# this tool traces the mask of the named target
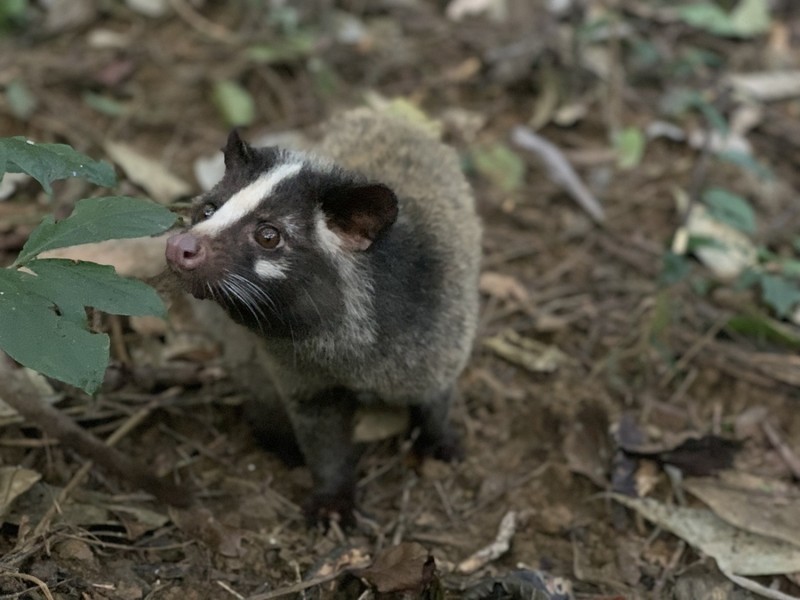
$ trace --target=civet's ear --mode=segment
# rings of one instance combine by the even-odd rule
[[[251,146],[241,139],[237,129],[232,129],[228,137],[226,144],[222,150],[224,155],[224,160],[226,171],[241,169],[251,162],[253,155]]]
[[[392,190],[383,184],[347,185],[329,193],[322,201],[322,207],[328,227],[341,238],[344,247],[351,250],[360,251],[367,250],[379,236],[395,222],[398,214],[398,201]]]

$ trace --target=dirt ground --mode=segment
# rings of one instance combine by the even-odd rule
[[[675,90],[691,90],[729,120],[741,104],[725,78],[736,73],[800,66],[800,15],[792,2],[774,3],[770,31],[746,40],[712,35],[671,16],[665,2],[565,2],[563,13],[540,1],[475,2],[489,11],[456,19],[452,1],[165,2],[161,17],[113,0],[81,0],[72,2],[29,2],[29,21],[8,28],[0,43],[0,88],[23,83],[29,103],[0,98],[0,134],[68,143],[96,158],[108,157],[107,142],[120,142],[153,159],[198,191],[192,165],[221,146],[229,129],[212,96],[216,81],[238,81],[255,100],[255,119],[243,135],[306,131],[339,109],[396,97],[441,124],[444,138],[459,148],[485,224],[481,329],[453,416],[466,444],[466,459],[459,464],[427,463],[416,472],[404,459],[409,446],[396,438],[368,444],[360,466],[358,526],[352,531],[306,527],[300,507],[311,486],[305,467],[290,468],[258,445],[243,418],[243,393],[229,376],[218,348],[201,336],[150,322],[98,317],[95,324],[112,332],[114,360],[105,389],[94,399],[57,385],[65,411],[101,438],[118,432],[117,448],[196,493],[197,506],[189,512],[170,508],[98,469],[82,472],[85,460],[31,426],[8,418],[0,435],[2,465],[22,465],[42,478],[11,504],[0,534],[0,598],[145,599],[375,597],[356,572],[337,574],[342,565],[364,566],[394,545],[433,556],[444,597],[460,597],[476,583],[488,590],[472,598],[555,598],[508,577],[519,568],[572,588],[576,598],[753,598],[725,577],[706,553],[610,499],[627,486],[664,504],[702,505],[681,488],[682,475],[709,476],[714,449],[689,450],[684,462],[668,455],[687,434],[711,436],[713,449],[735,440],[738,448],[726,470],[796,487],[800,449],[800,364],[797,360],[798,325],[781,321],[785,336],[747,334],[731,326],[732,316],[755,313],[776,324],[755,293],[720,280],[693,258],[683,262],[692,272],[675,283],[665,276],[665,257],[687,214],[675,204],[679,189],[693,200],[702,189],[721,185],[749,199],[758,218],[755,243],[788,257],[800,223],[796,202],[799,104],[791,98],[765,103],[747,136],[755,157],[774,173],[769,181],[710,155],[709,144],[654,137],[632,169],[619,166],[612,132],[667,121],[688,132],[709,127],[702,111],[666,116],[665,97]],[[7,265],[40,218],[51,211],[63,216],[92,187],[71,180],[57,185],[52,203],[31,183],[0,205],[1,256]],[[510,131],[527,124],[558,147],[605,209],[603,224],[594,222],[535,154],[511,144]],[[496,539],[503,518],[515,520],[508,550],[470,570],[461,562]],[[790,597],[800,595],[800,579],[782,570],[755,580]],[[145,195],[148,187],[118,169],[122,192]],[[624,452],[624,429],[658,450]],[[406,555],[388,559],[390,573],[422,564]],[[522,352],[515,334],[540,345]],[[509,344],[527,368],[503,356]],[[441,598],[429,589],[406,597]]]

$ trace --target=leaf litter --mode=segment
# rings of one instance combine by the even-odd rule
[[[219,82],[236,82],[258,109],[244,136],[255,141],[262,131],[314,136],[314,126],[337,106],[355,105],[375,93],[456,145],[468,169],[476,151],[489,149],[527,123],[564,158],[580,188],[526,166],[530,154],[516,145],[497,151],[471,176],[485,224],[486,271],[481,336],[452,412],[468,448],[464,463],[406,472],[402,441],[370,441],[361,461],[363,514],[354,532],[306,530],[298,507],[310,483],[303,467],[287,467],[255,443],[243,418],[248,397],[269,394],[263,378],[240,367],[259,349],[226,329],[211,336],[174,302],[172,325],[144,336],[128,318],[94,317],[119,357],[95,401],[57,385],[62,408],[99,436],[120,431],[121,449],[177,481],[192,481],[199,489],[204,511],[175,515],[120,478],[87,477],[73,451],[13,418],[3,424],[2,464],[23,464],[44,478],[14,499],[1,542],[3,566],[26,569],[45,586],[76,597],[87,588],[121,598],[163,593],[186,598],[227,595],[268,598],[293,593],[373,592],[348,568],[399,544],[420,544],[419,557],[407,564],[412,597],[458,597],[479,582],[478,594],[543,594],[536,582],[554,577],[572,581],[582,598],[675,597],[699,581],[722,590],[712,570],[690,570],[707,550],[718,554],[737,586],[753,586],[744,571],[791,569],[791,526],[798,423],[791,405],[800,381],[790,342],[797,327],[755,302],[760,289],[733,290],[713,268],[684,258],[685,276],[660,289],[654,281],[686,212],[675,210],[672,189],[686,189],[689,206],[700,206],[704,190],[720,186],[748,201],[757,220],[754,233],[744,232],[759,261],[766,251],[787,258],[794,256],[797,137],[792,115],[792,73],[758,98],[760,113],[740,119],[741,100],[725,96],[734,65],[754,74],[796,61],[792,38],[780,36],[797,24],[793,9],[770,13],[770,35],[762,37],[764,3],[734,1],[718,24],[748,38],[746,45],[684,21],[674,8],[624,1],[619,10],[512,1],[472,3],[478,10],[455,21],[432,3],[393,4],[367,12],[339,6],[358,39],[330,32],[304,3],[276,5],[250,19],[234,4],[176,2],[158,19],[124,7],[83,29],[32,40],[21,53],[13,36],[2,39],[18,63],[7,81],[19,80],[39,101],[24,123],[8,112],[0,114],[0,133],[68,143],[100,159],[107,139],[122,140],[132,149],[162,148],[172,175],[189,182],[194,161],[217,150],[229,127],[210,93]],[[19,225],[24,208],[65,215],[74,201],[56,179],[52,205],[38,204],[21,181],[0,212],[3,265],[13,262],[29,225]],[[677,515],[647,507],[692,543],[632,526],[620,506],[587,501],[615,480],[664,507],[684,498]],[[679,447],[686,437],[743,441],[729,468],[746,480],[677,478],[673,469],[700,459],[703,447]],[[125,274],[150,277],[163,265],[157,246],[102,243],[79,250],[114,263],[126,257]],[[469,576],[450,569],[498,535],[498,525],[510,510],[520,517],[508,547]],[[608,428],[632,411],[650,446],[616,446]],[[666,113],[659,102],[680,86],[696,91],[694,108]],[[771,555],[730,556],[729,542],[742,536],[766,542]],[[749,217],[726,197],[715,201],[716,217],[746,225]],[[765,577],[773,593],[798,595],[797,579],[791,575]],[[55,507],[85,511],[76,521],[38,521]],[[96,80],[103,65],[133,64],[121,79]],[[125,111],[99,110],[86,102],[87,92],[118,103]],[[655,123],[669,124],[684,140],[645,135]],[[732,162],[712,158],[731,144],[749,151]],[[81,538],[71,551],[59,527],[76,523]],[[123,194],[148,182],[145,168],[138,178],[124,172]],[[359,548],[360,561],[333,562],[339,548]],[[767,166],[781,186],[757,181],[757,162]],[[501,339],[516,362],[482,342]],[[318,578],[312,566],[330,558],[331,568]],[[106,494],[91,509],[85,491]],[[226,337],[240,356],[227,364]],[[559,350],[558,361],[540,362],[550,348]],[[494,4],[506,11],[500,23],[489,14]],[[728,119],[733,137],[713,129]],[[746,498],[757,497],[760,514],[753,515]],[[3,577],[2,585],[33,583]],[[564,200],[583,196],[583,208]],[[697,522],[708,537],[696,540]],[[537,327],[546,318],[558,326]]]

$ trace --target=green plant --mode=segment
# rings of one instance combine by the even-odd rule
[[[119,276],[112,267],[89,262],[39,257],[47,250],[112,239],[154,235],[167,230],[176,220],[175,215],[165,208],[147,200],[121,196],[80,199],[69,217],[57,222],[50,215],[32,232],[15,262],[9,267],[0,269],[0,349],[20,363],[46,375],[94,393],[101,384],[109,356],[109,337],[105,334],[89,330],[86,306],[119,315],[164,315],[164,305],[154,290],[142,282]],[[0,177],[7,172],[24,172],[36,179],[49,194],[52,181],[69,177],[80,177],[98,185],[110,187],[116,184],[115,170],[107,163],[95,161],[64,144],[36,144],[22,137],[0,138]]]
[[[744,260],[733,287],[756,290],[762,303],[778,318],[797,321],[796,311],[800,308],[800,248],[786,248],[779,255],[764,245],[758,245],[754,239],[757,229],[757,215],[749,200],[729,189],[719,186],[701,188],[698,205],[690,209],[705,215],[704,220],[716,222],[720,227],[701,228],[702,233],[692,231],[692,227],[682,228],[687,237],[684,253],[695,253],[702,258],[702,248],[713,248],[721,255],[746,255],[751,258]],[[714,106],[706,94],[680,88],[666,94],[662,103],[663,110],[674,117],[693,110],[702,115],[713,131],[722,136],[730,134],[730,127],[724,115]],[[692,264],[685,255],[668,252],[664,257],[661,282],[668,285],[688,277],[697,290],[699,279],[695,278]],[[762,179],[771,179],[772,173],[751,154],[723,150],[711,153],[714,159],[732,164]],[[764,330],[759,315],[749,314],[736,316],[736,329],[746,333]],[[733,235],[724,235],[726,227]],[[708,254],[703,262],[709,263]]]

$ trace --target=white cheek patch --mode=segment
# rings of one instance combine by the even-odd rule
[[[342,254],[342,241],[340,237],[328,227],[324,214],[320,209],[315,216],[316,233],[323,250],[330,255],[334,256]]]
[[[193,231],[211,236],[216,236],[224,230],[244,218],[258,207],[263,200],[272,194],[275,189],[281,182],[294,176],[302,169],[304,163],[290,163],[281,165],[266,173],[250,184],[232,195],[228,201],[208,219],[197,224],[193,227]]]
[[[262,260],[257,260],[254,266],[255,273],[263,280],[285,279],[287,276],[285,266],[269,260]]]

